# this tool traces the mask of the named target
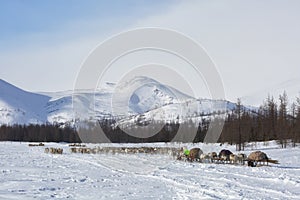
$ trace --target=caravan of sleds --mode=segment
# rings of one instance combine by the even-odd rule
[[[189,153],[185,155],[185,151],[180,151],[182,152],[178,155],[177,160],[181,160],[193,162],[209,163],[226,164],[244,165],[246,164],[251,167],[254,167],[268,165],[270,164],[268,163],[279,164],[278,160],[274,160],[268,157],[265,152],[259,151],[252,152],[249,156],[243,153],[234,154],[229,150],[224,149],[219,152],[219,155],[215,152],[207,153],[209,154],[204,154],[202,150],[199,148],[193,148],[187,152]]]
[[[200,148],[193,148],[189,150],[185,148],[165,147],[98,147],[90,148],[83,144],[69,144],[71,154],[72,153],[91,154],[100,154],[104,153],[109,154],[135,154],[139,153],[150,154],[154,154],[169,155],[178,160],[183,161],[191,162],[210,163],[222,164],[247,165],[251,167],[255,167],[269,165],[269,163],[275,164],[279,164],[278,160],[274,160],[268,157],[264,152],[260,151],[256,151],[249,154],[249,156],[243,153],[233,154],[230,150],[222,149],[219,153],[213,152],[205,154]],[[63,149],[59,148],[49,148],[45,148],[45,153],[58,154],[63,154]],[[41,143],[37,144],[29,144],[30,147],[35,146],[44,146],[44,144]]]

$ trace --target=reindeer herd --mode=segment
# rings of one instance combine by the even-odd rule
[[[139,153],[152,154],[165,154],[173,156],[176,156],[178,152],[178,150],[177,148],[157,147],[98,147],[90,148],[83,146],[85,147],[71,147],[70,150],[71,153],[93,154],[105,153],[108,154],[135,154]]]
[[[45,152],[44,150],[45,153],[58,154],[63,154],[63,149],[61,148],[56,148],[50,147],[52,148],[45,148]]]
[[[83,144],[70,144],[69,147],[70,153],[91,154],[109,153],[112,154],[135,154],[139,153],[152,154],[160,154],[169,155],[179,160],[193,162],[209,163],[226,164],[245,165],[245,163],[252,167],[263,165],[271,163],[278,164],[278,161],[270,159],[264,152],[258,151],[253,152],[248,156],[243,153],[234,154],[229,150],[225,149],[221,150],[218,154],[215,152],[211,152],[206,154],[199,148],[194,148],[190,149],[188,155],[184,153],[185,149],[184,148],[166,147],[98,147],[90,148]],[[64,149],[60,148],[46,147],[44,151],[45,153],[56,154],[63,154]],[[38,144],[29,144],[28,147],[40,146],[44,146],[43,142]]]

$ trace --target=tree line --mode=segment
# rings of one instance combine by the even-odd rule
[[[12,125],[14,126],[2,125],[0,128],[0,141],[13,141],[36,142],[70,142],[74,143],[81,142],[81,141],[75,129],[71,127],[68,126],[62,127],[58,125],[47,124],[43,125],[35,124],[36,125],[32,124],[28,125]]]
[[[231,144],[236,144],[238,150],[243,150],[245,143],[249,142],[277,140],[283,149],[290,140],[295,147],[300,141],[300,97],[289,106],[287,94],[284,93],[278,97],[278,104],[273,97],[268,97],[258,109],[249,109],[243,105],[239,98],[235,109],[228,112],[222,132],[218,142],[223,143],[227,142]],[[199,121],[188,119],[181,123],[175,122],[153,122],[155,126],[161,127],[160,131],[156,134],[149,137],[142,138],[133,136],[125,132],[118,126],[113,126],[117,120],[111,118],[109,119],[103,119],[94,123],[88,121],[84,127],[87,132],[93,132],[97,134],[97,129],[93,130],[96,126],[95,123],[101,127],[106,136],[111,142],[120,143],[168,142],[173,140],[175,136],[178,137],[179,129],[181,133],[179,138],[195,134],[193,142],[203,142],[208,130],[210,122],[209,118],[203,118]],[[67,125],[62,126],[57,124],[34,125],[14,125],[13,126],[3,125],[0,128],[0,141],[15,141],[38,142],[61,142],[80,143],[81,140],[77,131],[77,128]],[[153,132],[153,127],[149,126],[130,126],[126,128],[129,132],[133,130],[145,134]],[[218,120],[218,116],[213,119]]]
[[[292,142],[293,146],[300,142],[300,98],[298,98],[289,106],[287,94],[285,92],[279,96],[278,104],[274,98],[269,96],[259,108],[255,111],[246,109],[246,107],[242,106],[240,99],[238,99],[235,110],[228,114],[219,142],[226,142],[237,145],[237,150],[243,150],[246,142],[264,141],[277,140],[282,148],[286,148],[288,141]]]

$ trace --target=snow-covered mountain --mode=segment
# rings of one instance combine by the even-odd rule
[[[178,120],[194,118],[195,119],[204,116],[226,112],[235,108],[235,104],[224,100],[195,99],[169,86],[164,85],[148,77],[135,77],[134,79],[117,85],[113,83],[108,83],[96,90],[87,90],[71,91],[52,93],[33,93],[25,91],[10,84],[0,79],[0,124],[23,124],[36,123],[40,124],[45,123],[69,123],[74,121],[74,119],[82,121],[87,120],[96,120],[107,117],[112,117],[121,119],[127,123],[137,118],[147,120],[151,119],[162,120]]]
[[[27,92],[16,87],[0,79],[0,124],[14,124],[19,123],[17,124],[40,123],[47,123],[47,114],[45,105],[49,102],[50,98],[49,96]]]

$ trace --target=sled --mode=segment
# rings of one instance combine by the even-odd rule
[[[271,159],[257,160],[252,160],[246,159],[248,160],[244,160],[247,162],[248,166],[253,167],[269,166],[269,163],[275,164],[279,164],[279,162],[280,161]]]

